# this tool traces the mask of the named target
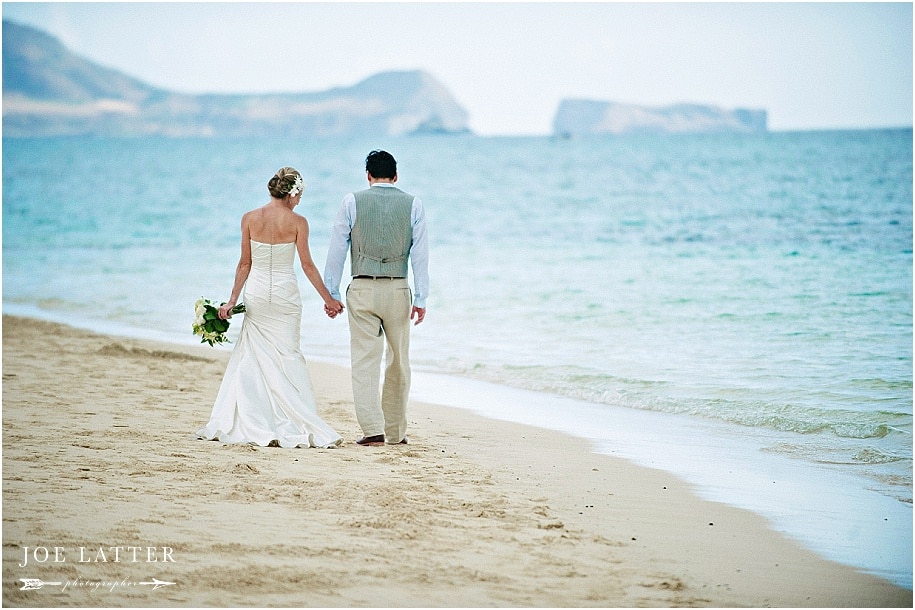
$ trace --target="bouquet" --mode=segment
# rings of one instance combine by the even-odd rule
[[[220,319],[218,313],[219,307],[215,305],[208,299],[200,298],[195,304],[195,313],[196,317],[192,327],[194,334],[202,337],[201,343],[208,343],[212,346],[227,342],[226,333],[230,325],[229,320]],[[246,311],[245,304],[238,304],[230,310],[232,314],[242,313]]]

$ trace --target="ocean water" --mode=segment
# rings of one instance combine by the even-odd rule
[[[190,328],[196,298],[227,299],[238,258],[240,214],[267,201],[266,181],[283,164],[299,168],[308,184],[298,211],[310,219],[312,255],[322,269],[331,225],[343,193],[365,187],[363,159],[372,148],[387,148],[399,159],[400,187],[423,198],[430,224],[432,290],[426,322],[412,336],[418,397],[452,403],[459,394],[483,414],[556,428],[593,439],[595,449],[677,472],[711,498],[749,507],[817,551],[912,587],[912,130],[893,130],[573,139],[450,137],[397,138],[386,142],[225,139],[3,139],[3,310],[114,332],[194,343]],[[308,358],[344,362],[349,358],[346,322],[324,318],[321,302],[300,273],[304,302],[303,347]],[[773,470],[781,474],[778,491],[764,488]]]

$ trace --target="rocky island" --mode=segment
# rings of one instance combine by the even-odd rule
[[[681,104],[655,108],[614,102],[577,99],[566,99],[561,102],[553,122],[553,134],[562,137],[607,134],[621,135],[630,134],[713,133],[758,133],[767,131],[767,114],[765,110],[741,108],[730,110],[708,105],[692,104]]]
[[[55,38],[39,30],[3,20],[3,135],[9,137],[35,137],[65,135],[145,136],[274,136],[279,133],[301,137],[390,136],[413,134],[469,133],[467,114],[446,87],[425,71],[395,71],[376,74],[354,85],[316,92],[290,93],[189,95],[162,89],[73,54]]]

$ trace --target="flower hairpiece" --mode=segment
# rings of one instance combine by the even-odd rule
[[[300,176],[296,176],[295,181],[288,194],[290,197],[294,197],[303,190],[305,185],[303,180]]]

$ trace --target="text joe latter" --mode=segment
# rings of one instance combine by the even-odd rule
[[[68,549],[60,546],[48,547],[41,546],[33,547],[25,546],[23,550],[23,561],[18,567],[25,567],[31,564],[67,563],[71,557],[76,557],[76,563],[146,563],[175,562],[173,555],[173,548],[166,546],[117,546],[88,548],[80,546],[74,549]]]

